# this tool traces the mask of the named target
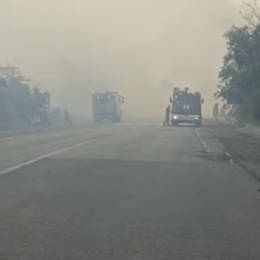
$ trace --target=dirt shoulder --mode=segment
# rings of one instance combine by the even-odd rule
[[[244,127],[239,127],[235,125],[228,125],[222,124],[219,122],[206,126],[209,132],[216,137],[225,148],[232,157],[233,161],[238,164],[251,174],[252,176],[260,182],[260,127],[256,127],[251,125],[247,125]]]

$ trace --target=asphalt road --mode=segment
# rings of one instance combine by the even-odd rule
[[[0,259],[16,260],[71,259],[109,260],[202,260],[206,259],[229,260],[260,260],[260,201],[259,184],[239,166],[232,162],[232,158],[209,133],[206,127],[197,129],[185,127],[175,128],[163,127],[154,122],[139,123],[107,124],[99,127],[29,135],[0,140],[0,236]]]

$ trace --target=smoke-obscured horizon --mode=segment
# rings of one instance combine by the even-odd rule
[[[135,116],[162,116],[170,95],[174,86],[181,86],[201,91],[205,99],[205,113],[210,114],[213,101],[213,96],[218,82],[217,77],[225,49],[225,42],[221,35],[233,24],[240,20],[237,3],[231,0],[185,0],[179,1],[165,0],[33,0],[0,0],[0,20],[1,38],[0,63],[8,62],[19,67],[25,74],[38,80],[50,91],[57,102],[69,108],[75,113],[89,113],[89,103],[91,93],[96,90],[108,89],[117,90],[125,96],[125,111]]]

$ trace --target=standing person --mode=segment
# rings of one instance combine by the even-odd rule
[[[70,115],[67,109],[65,109],[64,112],[64,116],[66,121],[70,124],[72,123],[70,116]]]
[[[170,121],[169,123],[170,119],[171,107],[170,105],[168,106],[167,106],[165,114],[165,120],[163,124],[165,126],[167,123],[167,126],[170,126]]]

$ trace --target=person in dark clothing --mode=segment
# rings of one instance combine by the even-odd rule
[[[72,123],[71,120],[70,115],[67,109],[65,109],[64,112],[64,116],[66,121],[70,124]]]
[[[165,120],[163,124],[165,127],[165,125],[170,126],[170,121],[169,123],[170,119],[171,107],[170,105],[166,108],[165,119]]]

